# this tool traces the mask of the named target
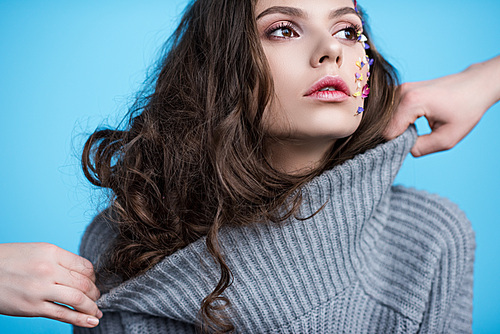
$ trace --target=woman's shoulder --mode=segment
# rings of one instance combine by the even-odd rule
[[[421,190],[402,186],[395,186],[391,188],[391,212],[394,217],[404,219],[405,222],[415,223],[417,228],[429,227],[443,232],[450,229],[457,229],[465,234],[469,234],[473,233],[471,224],[464,211],[456,204],[447,198]]]
[[[475,240],[471,224],[466,215],[458,206],[446,198],[420,190],[399,186],[392,187],[387,198],[387,207],[373,217],[364,234],[364,242],[361,246],[364,255],[359,276],[367,293],[384,304],[389,306],[420,323],[424,314],[428,313],[430,300],[436,300],[444,307],[448,308],[451,304],[448,296],[456,296],[458,287],[463,281],[474,258]],[[439,285],[441,292],[433,291]],[[441,281],[444,276],[448,281]]]
[[[423,282],[428,278],[430,283],[446,270],[449,280],[461,281],[466,273],[470,264],[474,262],[475,246],[475,234],[471,223],[462,209],[456,204],[444,197],[424,191],[395,185],[391,190],[390,216],[385,229],[385,236],[397,250],[397,255],[392,254],[392,260],[402,267],[406,266],[405,272],[415,278],[420,276],[419,282]]]
[[[450,253],[450,248],[453,248],[452,253],[458,253],[463,254],[468,253],[475,248],[475,235],[471,224],[464,211],[460,209],[458,205],[444,197],[424,191],[400,186],[395,186],[391,188],[391,199],[390,209],[391,219],[389,219],[389,230],[394,230],[395,235],[399,235],[405,243],[413,242],[420,245],[420,249],[423,244],[431,250]]]
[[[95,265],[98,263],[101,256],[106,253],[111,244],[118,234],[118,229],[111,209],[107,208],[95,216],[92,221],[87,227],[82,237],[79,250],[80,255],[90,260]]]

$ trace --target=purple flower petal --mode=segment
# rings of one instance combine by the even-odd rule
[[[368,85],[366,85],[363,87],[362,94],[362,98],[364,98],[368,97],[368,96],[370,92],[370,87],[369,89]]]

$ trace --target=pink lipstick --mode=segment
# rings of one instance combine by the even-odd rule
[[[342,102],[347,100],[350,96],[350,91],[348,87],[344,81],[338,76],[326,76],[321,79],[315,83],[311,87],[304,96],[310,98],[318,100],[324,102]]]

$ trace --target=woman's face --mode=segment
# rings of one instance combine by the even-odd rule
[[[358,42],[358,34],[362,32],[362,22],[355,10],[352,0],[258,0],[256,6],[256,16],[259,35],[269,64],[275,87],[275,96],[265,113],[264,122],[267,133],[281,140],[297,143],[320,142],[331,146],[335,140],[351,135],[358,127],[363,114],[358,114],[358,108],[363,106],[363,98],[354,94],[361,91],[367,82],[368,66],[359,67],[359,60],[364,61],[366,54],[362,43]]]

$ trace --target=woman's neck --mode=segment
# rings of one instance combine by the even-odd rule
[[[318,140],[305,142],[301,141],[296,141],[276,140],[270,139],[266,144],[267,157],[271,165],[276,169],[282,172],[293,175],[307,173],[316,168],[321,164],[326,153],[328,152],[335,142],[330,139],[326,140]]]

